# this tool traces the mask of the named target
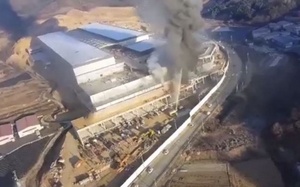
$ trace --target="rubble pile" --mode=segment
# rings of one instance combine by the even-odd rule
[[[247,132],[248,131],[243,130],[236,132],[232,129],[227,129],[228,133],[225,137],[221,137],[217,139],[213,139],[204,137],[199,140],[195,145],[194,148],[198,151],[214,151],[212,150],[221,151],[230,151],[233,149],[246,145],[254,144],[256,141],[256,139],[254,135]]]

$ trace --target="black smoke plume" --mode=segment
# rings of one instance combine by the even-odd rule
[[[0,0],[0,29],[9,35],[11,39],[15,41],[26,35],[27,35],[27,31],[26,22],[29,20],[25,20],[21,18],[13,8],[10,3],[9,0]]]

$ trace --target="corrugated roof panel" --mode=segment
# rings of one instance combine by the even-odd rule
[[[39,124],[39,122],[36,116],[37,115],[29,115],[31,116],[27,116],[20,119],[15,122],[17,127],[18,131],[20,131],[28,127],[34,126]]]
[[[68,35],[82,42],[95,47],[99,49],[101,49],[101,48],[115,44],[116,42],[108,38],[98,35],[91,33],[81,29],[76,29],[74,30],[68,31],[67,34]]]
[[[0,137],[5,136],[12,135],[13,133],[12,129],[11,124],[7,123],[9,124],[4,124],[0,125]]]
[[[87,44],[79,41],[69,36],[62,32],[53,32],[55,33],[51,33],[43,35],[38,37],[38,39],[46,45],[71,65],[75,68],[95,61],[111,57],[111,55],[105,52]]]
[[[86,31],[92,33],[106,37],[112,39],[116,41],[120,41],[136,37],[142,35],[144,35],[144,33],[128,29],[117,27],[96,23],[91,23],[93,24],[86,25],[80,28],[81,29]]]
[[[147,41],[144,41],[136,43],[126,46],[126,47],[137,52],[143,52],[154,48],[155,46],[153,42]]]
[[[158,41],[160,40],[150,39],[148,40],[144,40],[140,42],[135,43],[127,45],[126,48],[130,49],[137,52],[144,52],[148,50],[153,49],[157,46],[163,45],[165,42],[164,40]]]

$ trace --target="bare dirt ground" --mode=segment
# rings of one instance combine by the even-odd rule
[[[210,160],[209,161],[205,160],[184,164],[177,172],[167,184],[171,187],[202,187],[211,186],[226,187],[230,186],[237,187],[280,187],[284,186],[280,178],[281,178],[279,172],[276,172],[277,169],[274,165],[271,159],[265,158],[255,159],[247,161],[243,161],[235,163],[221,162]]]
[[[49,89],[49,87],[46,83],[36,79],[32,78],[31,74],[17,69],[0,61],[0,98],[2,102],[0,104],[1,109],[0,114],[0,122],[9,121],[25,113],[33,113],[45,111],[50,111],[56,108],[55,104],[51,102],[48,102],[47,98],[44,97]]]
[[[239,162],[231,164],[229,171],[230,179],[231,182],[234,187],[245,187],[243,186],[252,187],[283,187],[284,185],[282,182],[280,174],[274,164],[272,160],[268,158],[263,158],[261,159],[254,159],[252,160]]]
[[[219,163],[207,162],[202,162],[190,164],[186,164],[182,166],[172,179],[173,180],[169,181],[167,186],[174,187],[203,187],[207,186],[226,187],[230,186],[229,178],[228,173],[228,164],[224,163]]]
[[[265,187],[274,186],[279,187],[283,186],[280,174],[263,146],[261,140],[257,135],[242,124],[232,124],[222,125],[215,120],[212,120],[206,124],[202,133],[196,138],[192,144],[181,156],[175,165],[177,165],[177,171],[171,179],[166,182],[172,186],[192,186],[198,187],[211,186],[229,186],[228,181],[230,182],[230,186],[239,187]],[[213,170],[209,167],[209,171],[204,165],[208,163],[217,163],[227,164],[228,166],[227,170],[221,171],[217,169]],[[200,167],[190,168],[186,169],[188,164],[189,166],[197,165]],[[182,170],[188,170],[183,172]]]

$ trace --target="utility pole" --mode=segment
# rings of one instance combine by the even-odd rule
[[[174,123],[176,130],[178,129],[176,120],[175,118]]]
[[[141,156],[142,164],[144,164],[143,153]]]
[[[175,109],[177,112],[178,108],[179,100],[180,96],[180,92],[182,77],[182,69],[180,69],[179,76],[174,79],[178,79],[179,80],[175,80],[175,90],[176,88],[175,93],[175,98],[176,96],[175,100],[176,104],[175,102]],[[177,85],[177,89],[176,87]]]

